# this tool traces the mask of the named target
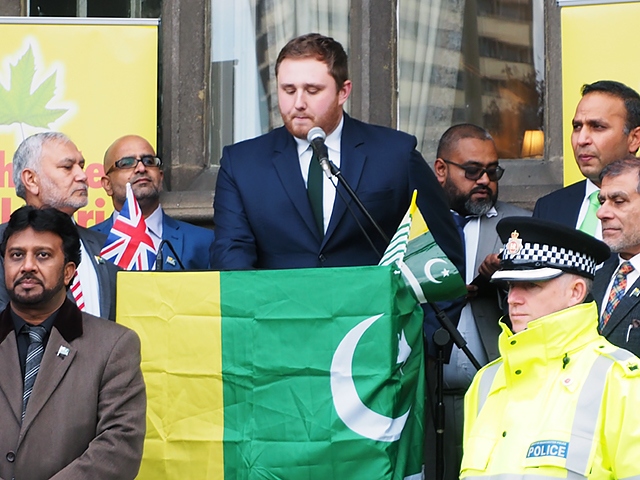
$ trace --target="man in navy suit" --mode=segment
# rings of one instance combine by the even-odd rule
[[[599,176],[603,168],[613,161],[631,153],[635,154],[640,146],[640,96],[634,90],[619,82],[604,80],[582,86],[582,98],[577,107],[572,123],[571,141],[577,165],[587,179],[551,193],[539,199],[535,206],[532,216],[558,222],[579,229],[602,239],[601,225],[595,216],[598,206],[597,197],[600,186]]]
[[[640,356],[640,224],[637,220],[640,216],[640,159],[630,155],[610,164],[602,170],[600,197],[602,204],[597,214],[602,223],[603,239],[614,253],[596,273],[592,290],[592,294],[598,304],[600,315],[599,332],[611,342]]]
[[[418,189],[418,204],[436,240],[460,270],[463,266],[462,245],[442,190],[433,173],[417,150],[415,137],[388,128],[366,124],[349,117],[342,109],[353,87],[348,75],[347,56],[340,44],[331,38],[316,34],[307,34],[292,40],[281,50],[276,63],[276,73],[279,108],[285,126],[253,139],[224,148],[214,201],[214,221],[216,237],[211,253],[212,268],[224,270],[260,268],[269,269],[368,265],[377,264],[388,243],[360,212],[343,187],[334,177],[317,176],[317,164],[306,136],[312,127],[321,127],[327,135],[328,158],[341,170],[344,177],[388,237],[393,235],[409,205],[412,191]]]
[[[110,218],[91,228],[108,235],[116,216],[121,209],[126,198],[126,182],[131,183],[133,193],[140,206],[148,231],[157,249],[163,240],[170,242],[187,270],[209,268],[209,250],[214,238],[213,231],[171,218],[163,210],[160,204],[160,196],[163,178],[162,163],[147,140],[135,135],[128,135],[118,139],[107,149],[104,159],[104,168],[105,174],[101,179],[103,188],[112,199],[115,210]],[[162,270],[180,270],[179,262],[166,244],[163,248],[163,261]]]

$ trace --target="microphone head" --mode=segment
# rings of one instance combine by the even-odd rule
[[[326,139],[326,134],[322,128],[320,127],[314,127],[309,130],[307,137],[307,139],[311,144],[315,140],[319,139],[323,141]]]

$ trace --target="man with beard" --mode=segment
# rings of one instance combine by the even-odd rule
[[[209,269],[209,251],[214,239],[213,231],[171,218],[163,210],[160,204],[160,195],[163,179],[162,161],[157,157],[153,148],[148,141],[138,135],[128,135],[118,139],[106,150],[104,158],[104,175],[101,180],[103,188],[112,199],[115,210],[110,218],[91,228],[97,231],[108,235],[114,222],[126,199],[126,184],[130,183],[135,197],[139,204],[147,229],[157,251],[162,241],[169,242],[187,270]],[[163,247],[163,261],[162,270],[180,270],[179,262],[173,257],[174,254],[165,243]]]
[[[435,239],[455,265],[462,267],[462,245],[448,210],[443,193],[430,169],[416,148],[417,139],[405,133],[361,122],[348,116],[343,109],[352,89],[348,74],[348,59],[342,45],[330,37],[312,33],[292,39],[279,53],[275,67],[279,107],[284,126],[256,138],[225,147],[220,164],[214,202],[214,221],[216,237],[212,251],[212,268],[221,270],[303,268],[376,265],[389,243],[358,209],[340,181],[325,176],[306,136],[313,127],[321,127],[326,134],[328,157],[338,168],[388,238],[393,236],[409,206],[413,191],[418,190],[417,203]]]
[[[88,188],[87,177],[84,171],[85,160],[76,146],[66,135],[56,132],[37,133],[27,138],[20,144],[13,157],[13,178],[17,196],[24,199],[27,204],[38,208],[45,206],[54,208],[70,216],[88,203]],[[82,311],[104,318],[115,320],[115,287],[117,267],[101,258],[100,253],[106,239],[105,235],[76,225],[80,237],[83,261],[77,266],[77,274],[68,293],[69,297],[77,303]],[[0,308],[4,308],[9,301],[0,262]],[[0,227],[0,234],[5,226]]]
[[[498,201],[498,182],[505,171],[499,164],[497,152],[493,139],[485,129],[472,124],[461,124],[449,128],[440,138],[434,169],[437,179],[444,189],[453,216],[465,245],[465,271],[461,272],[468,285],[469,296],[453,304],[441,305],[448,312],[476,358],[483,365],[499,356],[498,347],[499,326],[498,319],[502,316],[501,293],[489,280],[499,266],[498,251],[502,245],[495,228],[500,219],[509,216],[531,216],[530,212],[503,202]],[[445,479],[457,479],[462,457],[462,445],[464,394],[470,385],[476,371],[466,355],[453,345],[450,361],[444,368],[445,420]],[[429,340],[432,332],[440,326],[428,313],[425,328]],[[433,429],[427,428],[427,455],[433,454]],[[429,458],[425,465],[432,465],[436,462]]]
[[[108,480],[136,478],[141,462],[146,424],[146,405],[145,388],[140,366],[140,342],[135,332],[115,323],[82,312],[65,294],[81,258],[80,241],[77,230],[69,215],[55,209],[24,206],[14,212],[4,230],[0,249],[4,262],[4,277],[10,299],[10,305],[0,313],[0,386],[0,479],[42,480],[51,478]]]
[[[592,294],[598,304],[600,316],[599,321],[599,333],[607,338],[613,344],[640,355],[640,290],[640,219],[640,159],[630,155],[608,165],[601,173],[601,186],[599,198],[601,206],[597,214],[602,224],[603,240],[616,255],[611,256],[596,273],[592,290]]]
[[[553,221],[575,228],[602,239],[602,228],[596,214],[599,205],[598,196],[600,185],[600,173],[606,165],[630,153],[635,155],[640,146],[640,95],[634,90],[619,82],[603,80],[583,85],[581,91],[582,97],[577,107],[572,123],[571,142],[576,162],[585,179],[579,182],[546,195],[537,201],[533,213],[534,217]]]

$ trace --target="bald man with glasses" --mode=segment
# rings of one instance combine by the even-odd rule
[[[498,155],[493,139],[485,129],[472,124],[460,124],[452,127],[445,132],[439,142],[434,169],[436,176],[444,191],[465,247],[465,272],[461,272],[469,287],[469,295],[454,302],[441,305],[461,332],[474,356],[483,365],[499,357],[498,338],[500,331],[498,320],[502,315],[501,292],[488,280],[499,266],[498,253],[501,243],[495,228],[500,219],[509,216],[531,216],[530,212],[503,202],[498,201],[498,182],[506,171],[499,164]],[[464,395],[470,385],[476,370],[463,352],[449,344],[446,353],[451,353],[451,359],[444,369],[445,419],[445,479],[457,479],[462,455],[462,442]],[[432,429],[428,426],[426,441],[427,447],[427,465],[434,465],[435,461],[428,456],[433,454],[435,440]],[[438,322],[428,314],[425,328],[428,340],[439,326]],[[430,343],[429,354],[435,357],[435,352]],[[435,376],[435,368],[431,368],[429,372]]]
[[[209,249],[214,239],[213,231],[171,218],[163,210],[160,204],[160,194],[162,190],[163,174],[163,164],[148,140],[136,135],[127,135],[116,140],[107,150],[104,157],[104,175],[101,180],[103,188],[112,200],[115,211],[110,218],[91,228],[108,235],[115,219],[122,208],[126,198],[126,184],[130,183],[135,197],[138,202],[147,226],[147,230],[152,239],[157,250],[163,240],[170,242],[180,260],[187,270],[200,270],[209,269]],[[180,263],[168,247],[164,245],[161,270],[180,270]]]

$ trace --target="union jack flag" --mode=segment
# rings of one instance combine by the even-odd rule
[[[105,244],[101,252],[101,256],[126,270],[151,270],[155,267],[156,253],[152,239],[146,230],[146,224],[137,201],[134,196],[131,185],[126,183],[126,199],[120,212],[113,224]]]

